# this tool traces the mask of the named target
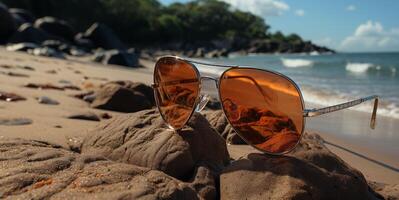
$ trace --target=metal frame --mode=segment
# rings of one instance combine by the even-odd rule
[[[188,63],[195,71],[198,79],[190,79],[179,81],[174,81],[161,84],[164,85],[170,85],[184,83],[190,83],[198,81],[198,92],[200,93],[202,86],[202,80],[207,79],[214,80],[218,90],[218,94],[219,100],[221,99],[220,90],[221,78],[224,74],[230,70],[239,68],[242,69],[248,69],[257,70],[274,74],[283,78],[287,80],[293,84],[299,95],[301,100],[301,104],[303,116],[302,130],[298,142],[290,149],[280,153],[274,153],[263,150],[255,146],[244,139],[239,132],[232,126],[235,131],[246,143],[250,145],[254,148],[262,152],[272,155],[282,155],[288,153],[296,148],[302,139],[306,124],[306,117],[312,117],[321,115],[341,110],[363,103],[363,102],[375,99],[372,117],[371,118],[370,126],[373,130],[375,128],[377,107],[378,107],[378,96],[376,95],[366,97],[362,98],[352,101],[344,103],[323,108],[315,109],[305,109],[305,105],[303,96],[301,91],[299,87],[292,79],[281,73],[270,70],[253,68],[251,67],[239,67],[235,65],[228,65],[214,64],[188,59],[181,58],[176,56],[164,56],[159,58],[158,57],[158,61],[163,58],[171,58]],[[208,66],[228,68],[217,78],[206,76],[201,77],[200,73],[198,69],[194,64],[198,64]],[[184,127],[172,127],[165,119],[160,109],[159,104],[158,98],[155,98],[157,106],[162,118],[168,126],[170,128],[177,131]],[[191,112],[188,118],[184,123],[185,125],[192,116],[195,111],[198,104],[199,104],[201,95],[198,94]],[[159,84],[155,83],[155,75],[154,77],[154,83],[151,85],[154,89],[154,95],[158,96],[156,88],[160,86]],[[224,114],[228,122],[231,124],[230,120],[226,116],[226,112],[223,106],[221,106]],[[157,68],[157,64],[156,63],[154,70],[154,75]],[[255,84],[259,87],[255,80],[250,79],[255,82]]]

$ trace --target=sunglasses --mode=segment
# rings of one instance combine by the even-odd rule
[[[153,87],[157,106],[163,119],[169,127],[175,130],[179,130],[183,128],[194,112],[200,112],[207,104],[210,96],[201,94],[201,83],[206,79],[213,80],[218,90],[220,103],[226,118],[238,135],[248,144],[265,153],[279,155],[287,153],[295,148],[301,139],[304,131],[306,118],[320,115],[344,109],[375,99],[370,125],[374,130],[378,103],[378,96],[371,96],[332,106],[318,109],[305,109],[303,97],[298,85],[292,80],[284,75],[273,71],[254,68],[211,64],[185,59],[173,56],[166,56],[158,59],[155,66]],[[195,64],[201,65],[227,68],[218,78],[201,76]]]

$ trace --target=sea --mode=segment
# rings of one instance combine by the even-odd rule
[[[356,99],[362,97],[373,95],[380,95],[380,100],[378,114],[388,117],[399,119],[399,52],[395,53],[351,53],[319,54],[315,53],[307,54],[261,54],[239,55],[231,55],[227,58],[207,59],[212,62],[242,66],[246,66],[276,71],[286,75],[292,79],[299,85],[306,103],[328,106]],[[370,113],[373,105],[369,103],[354,107],[352,109]]]

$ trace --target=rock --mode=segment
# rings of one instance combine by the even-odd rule
[[[89,39],[84,38],[84,34],[83,33],[79,33],[75,36],[75,40],[74,42],[78,47],[82,48],[87,51],[89,51],[95,48],[95,46],[91,40]]]
[[[154,105],[151,99],[150,99],[144,94],[141,91],[133,89],[111,82],[104,85],[94,94],[95,98],[91,104],[91,107],[95,108],[115,111],[122,112],[135,112],[153,107]]]
[[[27,10],[22,9],[18,8],[10,8],[9,11],[13,16],[17,16],[21,19],[26,23],[34,23],[35,19],[35,18],[32,14],[32,13]]]
[[[55,105],[59,105],[59,102],[50,98],[45,96],[40,96],[42,97],[38,97],[37,100],[40,104]]]
[[[375,191],[382,195],[384,199],[391,200],[398,200],[399,198],[399,184],[392,184],[394,185],[379,183],[373,182],[369,182],[370,187]]]
[[[107,84],[117,84],[123,87],[125,87],[134,91],[136,91],[141,93],[145,95],[150,102],[154,105],[155,105],[155,101],[153,88],[143,83],[138,82],[126,81],[112,81]]]
[[[55,39],[55,38],[44,31],[35,27],[28,23],[24,23],[26,24],[21,25],[12,37],[7,41],[10,43],[14,43],[12,44],[19,43],[31,43],[40,44],[45,41],[48,40]]]
[[[44,90],[48,89],[59,90],[61,91],[65,89],[63,87],[59,87],[51,84],[41,84],[29,83],[25,85],[25,87],[30,88]]]
[[[16,30],[16,25],[14,21],[14,19],[8,10],[8,7],[6,6],[2,3],[0,3],[0,44],[3,44],[7,42],[7,41],[12,35]]]
[[[73,114],[66,117],[69,119],[77,119],[81,120],[96,121],[100,121],[100,119],[95,113],[89,112],[85,112],[83,113]]]
[[[27,52],[29,50],[34,49],[40,47],[34,43],[19,43],[17,44],[12,44],[7,46],[6,49],[6,50],[11,51],[16,51]]]
[[[103,113],[100,115],[101,119],[111,119],[112,117],[113,116],[108,113]]]
[[[98,47],[106,49],[118,49],[122,50],[126,49],[126,47],[109,27],[104,24],[99,23],[95,23],[83,34],[79,35],[78,34],[76,39],[88,39],[94,43],[95,47]]]
[[[34,122],[30,119],[26,118],[0,118],[0,125],[7,126],[13,126],[28,125],[33,123]]]
[[[215,174],[214,178],[216,178],[218,173],[223,167],[229,163],[229,155],[224,141],[214,129],[210,125],[202,115],[198,114],[194,114],[187,126],[180,131],[176,132],[166,127],[159,113],[152,109],[131,114],[113,117],[111,120],[105,121],[89,132],[83,143],[82,150],[83,153],[92,153],[98,155],[102,155],[112,160],[160,170],[174,177],[182,179],[186,179],[191,176],[196,166],[203,166],[210,169]]]
[[[18,27],[25,23],[26,23],[28,22],[23,19],[23,18],[16,14],[10,13],[12,15],[15,25],[15,27]]]
[[[0,72],[0,74],[2,74],[13,77],[24,77],[25,78],[30,76],[25,74],[13,72]]]
[[[0,139],[0,164],[3,168],[0,172],[0,198],[21,199],[212,199],[216,198],[216,192],[213,181],[210,177],[209,170],[203,167],[197,167],[193,172],[193,176],[186,182],[181,181],[169,176],[162,172],[132,165],[114,162],[97,155],[87,154],[80,154],[46,142],[17,139]]]
[[[48,47],[54,49],[59,49],[61,45],[62,46],[64,43],[64,42],[57,40],[46,40],[42,42],[41,46],[44,47]]]
[[[29,53],[36,56],[55,57],[53,58],[65,59],[65,55],[63,53],[51,48],[47,47],[39,47],[34,49],[28,50],[28,54]]]
[[[0,100],[7,101],[7,102],[24,101],[26,100],[26,98],[14,93],[12,93],[4,92],[0,91]]]
[[[34,25],[35,27],[45,31],[50,34],[64,39],[68,41],[73,42],[74,40],[75,32],[73,29],[66,21],[58,19],[53,17],[47,17],[49,16],[41,18],[40,18],[35,21]]]
[[[351,167],[338,157],[332,153],[324,146],[321,137],[315,134],[304,134],[303,139],[298,147],[291,154],[284,156],[273,156],[260,153],[251,153],[237,160],[233,161],[231,165],[224,169],[220,177],[221,193],[221,199],[379,199],[381,196],[374,192],[368,185],[363,175],[358,171]],[[240,146],[235,146],[231,148],[236,148]]]
[[[206,118],[212,126],[213,127],[220,133],[223,138],[225,138],[227,143],[230,144],[247,144],[236,132],[232,126],[229,123],[222,110],[217,110],[219,111],[204,111],[203,113]]]
[[[93,61],[102,63],[102,64],[106,65],[110,64],[117,65],[132,67],[138,67],[139,65],[139,57],[137,54],[129,53],[124,51],[116,50],[109,50],[111,51],[107,51],[97,52],[93,57]]]

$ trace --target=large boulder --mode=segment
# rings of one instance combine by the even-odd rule
[[[55,39],[55,37],[42,30],[35,27],[28,23],[25,23],[18,28],[17,32],[10,38],[8,42],[11,43],[31,43],[40,44],[45,41]]]
[[[216,191],[215,184],[209,170],[203,167],[198,167],[192,172],[193,176],[184,181],[173,178],[160,171],[154,170],[133,165],[114,162],[106,159],[98,155],[88,154],[79,154],[45,142],[24,140],[20,139],[8,139],[0,138],[0,166],[2,166],[0,173],[0,198],[13,199],[214,199],[216,196]]]
[[[254,152],[242,155],[236,155],[233,157],[241,157],[235,161],[223,171],[220,177],[221,193],[221,199],[378,199],[382,198],[379,194],[375,193],[369,186],[363,175],[357,170],[351,167],[338,157],[329,151],[323,144],[323,140],[317,134],[305,134],[299,146],[291,153],[285,156],[273,156]],[[241,146],[231,146],[230,152],[240,152]]]
[[[8,7],[1,3],[0,4],[0,44],[2,44],[6,43],[9,38],[16,30],[16,24],[13,17],[8,10]]]
[[[138,67],[139,65],[139,55],[134,53],[130,53],[125,51],[119,50],[111,50],[107,51],[100,51],[96,53],[93,57],[93,61],[103,63],[101,64],[108,65],[108,64],[117,65],[131,67]]]
[[[45,31],[50,34],[66,40],[66,41],[73,42],[74,40],[75,32],[71,25],[69,25],[66,21],[62,20],[52,17],[44,17],[36,20],[34,24],[35,27]]]
[[[132,84],[127,85],[116,82],[111,82],[104,85],[94,93],[95,98],[91,104],[91,107],[100,109],[109,110],[128,113],[131,112],[135,112],[151,108],[154,106],[153,96],[146,96],[148,90],[144,91],[142,88],[136,87],[128,87]]]
[[[39,46],[37,44],[33,43],[19,43],[17,44],[10,44],[5,48],[9,51],[17,51],[26,52],[32,49],[39,48]]]
[[[76,39],[88,39],[92,41],[96,47],[98,47],[106,49],[119,49],[123,50],[127,48],[126,47],[109,27],[103,24],[99,23],[95,23],[83,34],[78,34]]]
[[[176,178],[185,179],[191,177],[193,170],[198,166],[203,166],[210,169],[214,173],[216,178],[219,171],[229,163],[229,156],[225,142],[211,126],[203,116],[197,113],[193,115],[186,127],[179,131],[175,131],[168,128],[163,121],[159,113],[155,109],[143,111],[128,115],[119,116],[99,125],[98,127],[90,131],[84,141],[81,152],[86,153],[92,153],[98,155],[102,155],[112,160],[160,170]]]
[[[25,23],[34,23],[35,19],[36,20],[32,13],[27,10],[22,9],[18,8],[10,8],[9,11],[13,16],[17,16],[21,19],[24,20]]]

